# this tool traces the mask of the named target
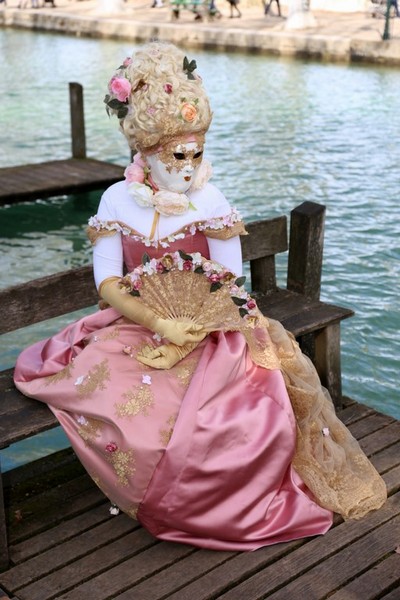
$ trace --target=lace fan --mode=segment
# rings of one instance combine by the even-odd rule
[[[200,324],[207,331],[226,330],[239,330],[257,320],[257,308],[256,303],[243,287],[245,277],[238,278],[221,264],[204,258],[198,253],[189,254],[182,251],[164,254],[161,258],[152,259],[145,253],[141,264],[120,280],[120,289],[137,297],[161,318],[185,320]]]

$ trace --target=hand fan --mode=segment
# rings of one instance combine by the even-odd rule
[[[120,280],[120,288],[126,292],[136,296],[158,316],[162,318],[190,321],[201,325],[207,331],[226,330],[238,330],[256,324],[259,313],[255,302],[243,287],[245,277],[237,277],[221,264],[204,258],[198,253],[189,254],[182,251],[167,253],[157,259],[151,259],[146,253],[143,257],[142,263]]]

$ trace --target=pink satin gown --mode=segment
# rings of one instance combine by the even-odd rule
[[[244,339],[240,333],[212,333],[192,353],[167,372],[142,365],[134,357],[143,345],[154,342],[153,333],[123,318],[111,307],[75,322],[53,337],[28,348],[19,357],[15,372],[15,384],[26,395],[47,403],[60,422],[78,456],[92,478],[110,500],[131,516],[138,519],[155,537],[218,550],[253,550],[266,545],[324,533],[332,524],[332,512],[319,506],[291,465],[296,443],[296,424],[281,371],[263,369],[252,362]],[[127,238],[124,242],[124,259],[130,271],[140,262],[144,250],[153,257],[164,253]],[[208,258],[208,243],[201,232],[171,244],[169,250],[199,251]]]

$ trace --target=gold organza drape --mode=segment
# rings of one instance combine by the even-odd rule
[[[316,370],[312,363],[301,351],[293,336],[285,330],[279,322],[267,319],[260,314],[257,327],[248,327],[243,330],[253,360],[259,365],[269,369],[279,367],[282,371],[297,423],[297,447],[293,462],[294,467],[308,487],[312,491],[320,505],[342,515],[345,519],[362,517],[371,510],[379,508],[385,501],[387,496],[385,483],[361,449],[358,443],[345,426],[336,415],[332,401],[327,390],[322,387]]]

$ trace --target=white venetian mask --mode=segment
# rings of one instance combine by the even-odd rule
[[[156,186],[161,190],[166,190],[178,193],[186,193],[193,183],[194,179],[201,164],[203,156],[203,141],[180,142],[174,139],[174,141],[164,145],[160,151],[154,154],[146,156],[146,161],[151,171],[151,177]]]

